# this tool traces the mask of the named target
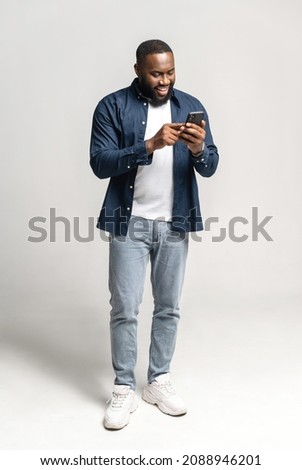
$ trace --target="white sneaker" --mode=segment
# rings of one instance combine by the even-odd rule
[[[105,428],[110,429],[121,429],[126,426],[129,422],[130,418],[130,414],[135,411],[138,406],[138,398],[133,390],[129,386],[125,385],[114,385],[112,396],[108,407],[105,414],[104,423]]]
[[[187,410],[182,398],[177,395],[175,390],[173,386],[170,381],[170,374],[166,373],[156,378],[156,380],[150,384],[147,385],[143,390],[142,398],[146,401],[151,404],[156,404],[160,410],[164,413],[175,416],[186,414]]]

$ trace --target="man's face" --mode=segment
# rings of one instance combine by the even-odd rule
[[[155,106],[160,106],[166,103],[170,99],[173,86],[175,82],[175,72],[174,57],[171,52],[166,52],[162,53],[156,53],[147,55],[141,64],[135,64],[135,71],[138,77],[140,91],[145,96],[151,99],[151,103]]]

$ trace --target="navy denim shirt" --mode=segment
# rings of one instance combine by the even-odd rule
[[[90,149],[90,164],[95,175],[100,178],[110,178],[109,184],[97,226],[102,229],[117,235],[126,235],[131,214],[135,181],[138,165],[151,165],[153,156],[147,154],[144,139],[147,121],[148,105],[147,99],[140,94],[137,85],[137,78],[130,86],[108,95],[99,102],[94,113]],[[172,219],[172,229],[179,232],[203,230],[203,226],[199,204],[197,184],[195,174],[196,172],[205,177],[210,177],[215,173],[219,158],[217,150],[212,138],[207,114],[202,104],[194,97],[181,91],[174,89],[171,98],[171,106],[172,122],[185,122],[188,112],[204,110],[206,125],[206,136],[203,154],[199,157],[193,157],[185,144],[178,142],[173,147],[174,156],[173,169],[174,193]]]

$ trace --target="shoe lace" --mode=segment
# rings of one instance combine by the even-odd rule
[[[176,393],[174,386],[170,381],[166,381],[166,382],[159,384],[161,390],[162,390],[172,395],[175,395]]]
[[[114,408],[122,408],[126,399],[127,399],[128,395],[128,394],[123,393],[123,394],[115,392],[113,392],[112,396],[113,397],[106,402],[109,403],[111,399],[111,407]]]

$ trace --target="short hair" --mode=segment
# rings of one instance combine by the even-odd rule
[[[142,63],[146,56],[150,54],[155,54],[167,52],[171,52],[173,54],[172,50],[168,44],[161,40],[155,39],[151,39],[153,40],[149,40],[145,41],[139,45],[136,51],[136,56],[137,64],[138,64]]]

